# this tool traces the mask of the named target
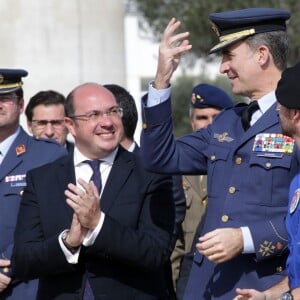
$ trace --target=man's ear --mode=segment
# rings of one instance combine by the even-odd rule
[[[294,109],[294,112],[293,119],[297,121],[300,121],[300,109]]]
[[[33,134],[32,131],[32,122],[28,120],[27,121],[27,128],[30,133]]]
[[[262,45],[260,46],[259,46],[257,50],[258,56],[258,61],[261,66],[265,65],[269,60],[270,58],[270,53],[268,47],[264,46],[266,45]]]
[[[73,136],[74,136],[74,122],[71,118],[67,117],[64,118],[64,123],[69,133]]]

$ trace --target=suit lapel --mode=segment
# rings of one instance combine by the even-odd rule
[[[101,209],[106,213],[108,213],[119,193],[126,181],[128,177],[131,173],[134,167],[134,161],[133,154],[128,152],[119,146],[119,149],[111,170],[105,186],[101,198]]]
[[[29,138],[25,132],[21,128],[20,132],[17,136],[15,140],[12,144],[4,159],[1,164],[0,171],[0,181],[2,181],[4,177],[8,174],[20,164],[23,160],[23,156],[26,152],[28,147],[28,138]]]
[[[66,156],[59,160],[57,168],[57,171],[54,173],[57,174],[56,180],[57,178],[56,184],[57,184],[59,188],[60,194],[62,193],[62,197],[58,197],[57,201],[61,201],[63,199],[64,203],[62,206],[59,202],[57,207],[62,207],[63,211],[63,215],[67,215],[68,217],[69,218],[65,218],[67,227],[68,226],[70,226],[70,219],[72,219],[73,214],[73,210],[67,205],[65,200],[64,191],[67,187],[68,183],[74,183],[74,185],[76,181],[75,176],[75,172],[73,158],[73,153],[70,153],[70,154]]]

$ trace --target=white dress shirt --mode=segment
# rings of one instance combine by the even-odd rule
[[[83,161],[90,160],[82,154],[75,145],[73,158],[74,158],[75,175],[76,181],[80,178],[87,182],[89,182],[92,176],[93,172],[90,166]],[[101,158],[100,170],[102,186],[102,190],[100,192],[100,198],[104,189],[116,155],[118,148],[116,148],[110,155],[102,159]],[[84,239],[82,244],[85,246],[91,246],[95,241],[102,227],[105,218],[105,214],[101,210],[101,214],[99,222],[95,229],[93,231],[89,231]],[[65,229],[59,236],[59,242],[63,252],[64,252],[66,258],[69,263],[74,264],[78,263],[79,256],[81,247],[74,253],[72,253],[67,249],[62,240],[62,234],[69,229]]]

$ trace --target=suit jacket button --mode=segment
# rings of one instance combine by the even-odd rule
[[[279,273],[283,271],[283,267],[282,266],[278,266],[276,269],[277,272]]]
[[[236,157],[235,162],[238,166],[239,165],[242,163],[242,158],[240,157]]]
[[[265,166],[267,169],[271,168],[271,162],[266,162]]]
[[[229,189],[229,193],[232,194],[234,194],[236,190],[236,188],[234,187],[230,187]]]
[[[228,222],[229,218],[229,216],[227,215],[223,215],[221,219],[223,223],[224,221],[224,223]]]

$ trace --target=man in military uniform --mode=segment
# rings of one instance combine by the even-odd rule
[[[285,300],[300,299],[300,261],[299,257],[300,249],[300,228],[299,224],[300,216],[300,172],[293,179],[290,186],[288,210],[286,220],[286,225],[288,233],[288,239],[289,255],[287,261],[287,271],[288,277],[278,284],[268,290],[261,292],[251,289],[236,289],[239,295],[234,299],[239,300],[251,299],[254,300],[276,299]],[[282,133],[295,139],[296,145],[300,148],[300,88],[299,84],[300,70],[300,62],[293,67],[286,69],[283,73],[276,90],[276,96],[279,103],[278,106],[280,121],[282,128]]]
[[[23,112],[24,106],[22,83],[22,77],[27,76],[27,71],[16,69],[0,69],[0,238],[0,299],[36,299],[37,281],[20,282],[15,278],[11,278],[10,261],[13,245],[13,236],[22,193],[26,183],[26,172],[31,169],[54,160],[66,154],[65,149],[53,141],[37,140],[29,136],[19,125],[19,116]]]
[[[207,203],[207,175],[185,175],[181,177],[186,200],[186,208],[184,221],[181,223],[179,233],[174,250],[171,256],[172,266],[173,283],[175,287],[180,274],[180,277],[184,277],[187,268],[189,270],[191,263],[190,255],[185,255],[191,251],[197,226],[201,226]],[[215,86],[208,84],[202,83],[193,87],[190,101],[189,116],[191,127],[194,132],[200,129],[207,127],[220,112],[224,109],[233,106],[234,104],[232,100],[225,91]],[[181,261],[183,265],[184,272],[180,273]],[[184,260],[182,261],[184,255],[185,256]]]
[[[211,14],[210,18],[217,28],[219,43],[210,52],[222,51],[222,58],[220,68],[221,73],[226,74],[231,83],[233,93],[249,97],[251,102],[249,106],[238,106],[220,113],[212,124],[204,129],[183,137],[175,141],[172,135],[172,127],[170,89],[170,80],[179,62],[180,55],[190,50],[191,46],[188,40],[188,32],[175,34],[181,23],[173,18],[166,27],[159,50],[158,68],[154,82],[150,84],[148,97],[144,97],[144,128],[141,138],[142,157],[147,169],[163,173],[208,174],[208,203],[206,215],[201,234],[196,245],[197,248],[183,299],[233,299],[237,287],[253,288],[263,290],[281,281],[285,275],[284,268],[287,255],[287,234],[284,223],[287,207],[288,186],[299,167],[293,143],[282,138],[276,103],[275,90],[282,72],[286,68],[287,50],[286,20],[291,16],[288,11],[271,8],[252,8],[241,10]]]

